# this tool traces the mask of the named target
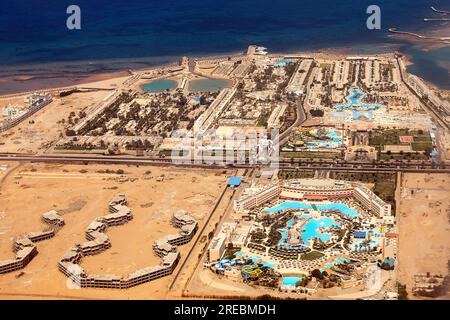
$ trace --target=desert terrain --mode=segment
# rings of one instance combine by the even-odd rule
[[[442,274],[444,276],[449,273],[450,249],[450,200],[449,196],[450,180],[450,175],[446,174],[406,174],[402,175],[400,204],[397,214],[400,233],[399,237],[398,268],[399,283],[407,285],[408,298],[414,298],[411,292],[414,285],[413,276],[418,273]],[[446,298],[450,297],[448,293]]]
[[[107,232],[113,247],[97,255],[85,257],[81,264],[88,273],[125,275],[143,267],[159,264],[160,259],[153,254],[152,247],[153,241],[168,234],[175,234],[180,231],[169,224],[174,211],[181,209],[185,210],[198,220],[200,229],[226,184],[226,174],[222,171],[189,170],[189,172],[171,168],[94,165],[57,165],[8,163],[8,169],[0,175],[1,186],[0,193],[0,256],[2,260],[14,258],[11,248],[13,239],[28,232],[42,230],[48,227],[40,221],[42,214],[50,210],[60,210],[65,221],[65,226],[61,228],[54,238],[37,243],[39,254],[23,269],[0,276],[0,299],[25,298],[124,299],[131,298],[138,299],[163,298],[167,293],[167,288],[173,276],[163,278],[126,290],[86,289],[67,289],[67,278],[57,270],[57,262],[67,249],[74,245],[85,241],[85,229],[94,218],[108,213],[108,202],[118,193],[125,194],[133,214],[133,220],[124,225],[108,228]],[[192,242],[179,247],[182,262]]]
[[[82,87],[86,89],[96,88],[103,90],[75,93],[65,97],[54,97],[52,102],[12,129],[0,134],[0,153],[10,152],[13,153],[43,153],[64,135],[65,125],[62,121],[66,120],[72,111],[77,115],[82,111],[89,113],[97,106],[99,102],[110,94],[112,90],[121,84],[128,77],[116,77],[116,78],[92,82]],[[25,106],[24,99],[29,93],[0,96],[0,105],[5,106],[9,104]]]

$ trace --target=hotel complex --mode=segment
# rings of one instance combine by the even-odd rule
[[[14,127],[44,107],[52,102],[54,100],[50,94],[33,94],[24,100],[29,104],[27,111],[15,118],[5,121],[0,121],[0,133]]]
[[[236,211],[253,210],[278,197],[289,200],[309,200],[318,201],[330,199],[354,197],[363,207],[380,217],[391,215],[391,205],[385,202],[361,183],[354,183],[346,181],[327,179],[320,180],[318,179],[296,179],[294,180],[282,181],[262,187],[252,187],[247,189],[240,198],[234,202],[234,207]]]
[[[125,289],[172,274],[180,258],[180,254],[176,249],[177,246],[187,243],[191,240],[198,228],[197,222],[184,211],[179,211],[174,214],[172,221],[174,226],[181,229],[180,233],[176,235],[170,235],[156,241],[153,246],[154,254],[161,258],[161,262],[159,265],[146,267],[136,271],[126,276],[110,275],[111,274],[93,275],[87,274],[80,265],[80,261],[84,256],[97,254],[111,247],[110,241],[105,232],[108,227],[120,225],[126,223],[132,219],[131,210],[128,208],[126,199],[124,195],[117,195],[109,204],[109,208],[110,214],[95,219],[88,227],[86,231],[87,242],[75,246],[67,251],[58,264],[58,269],[77,285],[83,288],[91,287],[98,288],[104,288]]]

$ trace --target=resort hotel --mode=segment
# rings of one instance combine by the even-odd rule
[[[391,215],[391,205],[386,203],[370,190],[361,183],[357,183],[345,181],[329,179],[296,179],[292,180],[287,180],[261,187],[253,187],[246,189],[240,198],[234,202],[234,207],[236,211],[247,211],[252,210],[261,206],[265,203],[273,200],[278,197],[281,199],[303,201],[301,200],[320,201],[330,199],[335,199],[353,197],[365,208],[380,217]]]

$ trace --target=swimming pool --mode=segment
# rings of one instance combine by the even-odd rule
[[[278,59],[277,62],[286,63],[290,63],[294,62],[294,60],[288,59]]]
[[[321,228],[339,227],[341,225],[340,224],[333,221],[330,217],[325,217],[327,218],[317,219],[312,219],[305,225],[304,230],[306,230],[302,233],[301,237],[304,243],[308,244],[309,239],[319,238],[319,239],[323,241],[327,241],[330,239],[330,235],[321,233],[316,229]]]
[[[349,110],[352,111],[352,117],[355,121],[363,117],[372,120],[373,115],[372,111],[377,110],[383,107],[383,105],[376,103],[361,103],[361,101],[365,95],[365,94],[361,89],[357,88],[351,88],[347,97],[346,96],[347,103],[335,106],[335,109],[339,111]]]
[[[140,86],[142,90],[153,93],[160,92],[170,89],[168,90],[173,89],[177,87],[177,82],[172,80],[163,79],[152,81],[148,83],[145,83]]]
[[[300,236],[304,245],[308,245],[309,240],[312,239],[317,238],[323,241],[327,241],[330,239],[330,235],[323,233],[319,232],[318,229],[321,228],[340,227],[340,224],[335,222],[329,217],[317,219],[311,219],[305,224],[304,229]],[[298,218],[307,218],[307,215],[302,215],[298,216],[295,216],[287,222],[286,228],[278,230],[282,236],[279,242],[280,245],[284,247],[290,247],[290,245],[286,244],[287,239],[288,231],[292,226]]]
[[[285,286],[296,286],[297,282],[302,280],[302,278],[301,277],[293,276],[286,276],[282,278],[282,284]]]
[[[352,245],[351,247],[352,251],[364,251],[368,249],[371,250],[379,246],[380,244],[380,238],[371,238],[370,241],[363,240],[355,241]]]
[[[263,262],[263,266],[271,268],[274,268],[275,264],[271,262]]]
[[[354,218],[358,216],[358,212],[354,209],[349,207],[345,204],[340,203],[320,204],[315,204],[315,205],[307,203],[299,202],[287,201],[275,206],[270,208],[264,209],[264,213],[265,212],[273,213],[289,209],[310,210],[312,209],[325,211],[328,210],[336,210],[341,212],[345,215],[351,218]],[[315,206],[316,208],[312,207]]]
[[[221,79],[196,79],[198,80],[193,80],[189,82],[189,91],[195,92],[208,91],[216,91],[220,90],[224,88],[228,88],[231,86],[231,82],[229,80]]]
[[[254,263],[259,263],[261,260],[261,258],[257,257],[249,257],[248,259],[252,261]]]
[[[351,262],[346,258],[337,258],[334,260],[336,264],[341,264]]]
[[[339,133],[332,129],[322,129],[318,130],[314,129],[309,132],[309,135],[305,139],[307,140],[306,144],[310,149],[317,148],[325,148],[330,149],[335,148],[339,146],[338,144],[343,140]]]

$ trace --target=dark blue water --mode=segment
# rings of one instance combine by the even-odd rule
[[[449,10],[448,1],[440,0],[360,0],[356,1],[316,0],[286,0],[278,2],[270,0],[127,0],[3,0],[0,9],[0,76],[44,72],[50,70],[76,73],[83,64],[83,71],[98,72],[149,66],[158,63],[172,61],[183,54],[196,56],[244,51],[249,44],[259,44],[268,47],[271,52],[292,52],[302,50],[314,50],[337,47],[351,48],[356,52],[364,53],[388,50],[401,45],[405,51],[410,47],[407,43],[388,37],[387,28],[394,27],[411,31],[420,31],[440,25],[422,22],[423,17],[437,17],[429,10],[430,5]],[[434,61],[432,76],[440,74],[435,82],[439,85],[450,88],[448,73],[437,60],[442,54],[429,55],[411,50],[411,54],[419,56],[415,71],[428,80],[433,80],[425,69],[429,61]],[[82,30],[72,32],[66,28],[66,6],[76,3],[82,9]],[[374,2],[382,9],[382,30],[371,31],[366,28],[366,7]],[[112,59],[120,59],[113,63],[103,62]],[[50,62],[62,62],[62,64],[46,64]],[[73,65],[67,61],[77,61]]]

